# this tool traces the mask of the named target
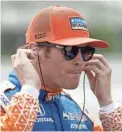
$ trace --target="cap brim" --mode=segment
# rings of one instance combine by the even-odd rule
[[[47,41],[54,44],[56,44],[68,46],[74,46],[78,45],[81,46],[79,45],[86,46],[86,45],[89,46],[99,48],[108,48],[109,46],[110,45],[106,42],[101,40],[90,38],[86,37],[88,38],[84,37],[80,38],[82,37],[80,37],[76,37],[78,38],[71,38],[63,39],[52,41]]]

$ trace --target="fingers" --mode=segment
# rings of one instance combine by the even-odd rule
[[[87,75],[89,80],[90,79],[92,78],[95,77],[95,73],[91,70],[86,70],[85,72]]]
[[[16,54],[15,54],[11,56],[12,64],[15,65],[15,60],[16,62],[16,63],[20,63],[21,61],[21,63],[28,62],[30,59],[30,61],[36,58],[37,57],[37,53],[36,52],[29,49],[18,49]]]
[[[16,58],[16,54],[15,54],[11,56],[12,64],[13,66]]]
[[[108,64],[106,60],[103,56],[104,55],[101,55],[95,54],[92,59],[93,60],[91,60],[87,62],[85,62],[85,69],[86,71],[91,70],[97,74],[97,75],[99,74],[103,75],[101,74],[110,74],[112,70],[111,69]]]
[[[92,70],[88,70],[85,72],[87,76],[90,83],[92,83],[93,80],[94,82],[95,77],[96,77],[94,72]]]
[[[97,74],[101,74],[101,70],[93,65],[89,65],[85,67],[85,71],[87,72],[91,70],[95,73]]]
[[[92,86],[92,85],[94,82],[96,78],[95,79],[95,74],[90,70],[85,72],[87,73],[86,74],[88,78],[90,85],[91,86]],[[91,90],[93,91],[94,94],[94,87],[91,87]]]
[[[92,58],[93,60],[96,59],[97,59],[103,63],[106,67],[110,67],[107,61],[104,57],[103,55],[99,54],[94,54]]]
[[[110,67],[107,61],[104,57],[103,55],[99,54],[94,54],[94,55],[90,61],[86,62],[85,61],[85,65],[94,65],[98,67],[99,69],[104,70],[107,68],[111,68]]]
[[[36,67],[38,63],[37,59],[37,55],[36,52],[35,52],[30,49],[18,49],[16,54],[11,56],[12,61],[13,65],[13,67],[16,73],[18,78],[22,85],[27,84],[31,85],[38,89],[40,89],[41,84],[40,80]]]
[[[100,60],[96,59],[97,60],[91,60],[85,63],[85,66],[92,65],[94,65],[94,67],[98,67],[99,69],[104,70],[105,68],[105,67]]]
[[[17,52],[17,56],[20,57],[26,58],[25,57],[29,59],[36,59],[34,58],[38,55],[37,54],[36,52],[31,50],[32,49],[18,49]]]

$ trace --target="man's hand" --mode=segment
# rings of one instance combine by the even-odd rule
[[[97,98],[99,103],[100,107],[108,105],[114,101],[112,101],[111,92],[111,73],[112,71],[106,60],[102,55],[96,54],[95,54],[92,59],[92,60],[89,61],[85,63],[85,69],[87,76],[88,77],[91,89]]]
[[[38,64],[37,59],[38,61],[37,57],[37,53],[33,51],[30,49],[19,49],[18,48],[17,53],[16,55],[12,55],[12,58],[11,56],[13,67],[14,69],[20,82],[21,82],[22,86],[26,84],[27,84],[38,89],[39,91],[41,87],[41,82],[38,74],[35,68],[34,69],[34,65],[38,65],[37,62]]]

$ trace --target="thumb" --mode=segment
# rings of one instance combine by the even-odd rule
[[[90,70],[86,70],[85,72],[88,78],[89,82],[91,82],[91,81],[94,77],[95,76],[93,72]]]
[[[87,70],[86,73],[87,77],[89,81],[90,87],[93,93],[95,93],[95,87],[94,86],[96,81],[96,77],[94,72],[90,70]]]
[[[15,54],[11,56],[12,65],[14,65],[16,57],[16,54]]]

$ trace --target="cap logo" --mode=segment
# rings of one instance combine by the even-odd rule
[[[86,31],[87,30],[87,26],[85,20],[81,18],[77,17],[72,17],[74,18],[70,18],[70,23],[72,30],[85,30]]]
[[[35,35],[35,39],[38,39],[46,37],[46,33],[39,33]]]

